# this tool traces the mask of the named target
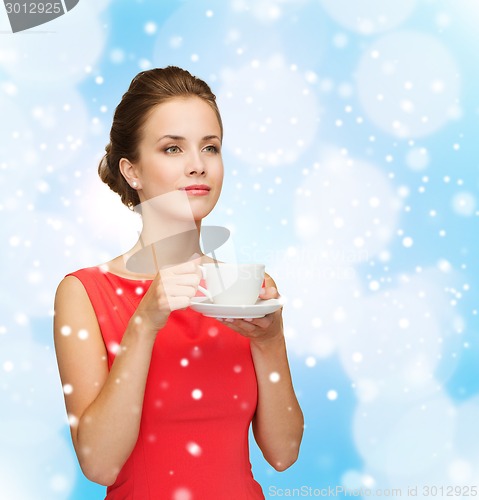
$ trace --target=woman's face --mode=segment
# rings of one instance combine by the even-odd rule
[[[173,98],[155,107],[149,116],[144,126],[142,139],[139,145],[139,160],[134,166],[139,186],[138,192],[141,202],[156,198],[161,201],[161,195],[170,194],[163,199],[178,199],[178,205],[189,203],[194,220],[200,220],[211,212],[220,195],[224,173],[221,152],[221,130],[215,113],[208,103],[200,98],[194,96],[185,98]],[[175,206],[168,209],[175,211]],[[177,197],[172,193],[179,193]]]

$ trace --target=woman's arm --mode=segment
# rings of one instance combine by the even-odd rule
[[[56,295],[54,329],[55,345],[70,423],[73,443],[82,469],[86,477],[95,482],[108,486],[114,482],[119,471],[131,452],[137,439],[145,386],[155,335],[132,322],[128,325],[110,373],[108,373],[107,354],[92,305],[81,282],[76,277],[66,277],[59,285]],[[63,334],[70,331],[69,335]]]
[[[268,315],[263,318],[248,320],[237,319],[233,321],[225,320],[231,327],[239,333],[250,338],[251,351],[257,378],[258,388],[258,400],[257,409],[252,423],[254,436],[266,460],[278,471],[283,471],[292,465],[297,459],[303,432],[304,421],[302,413],[294,392],[287,356],[282,320],[282,309]],[[275,298],[279,297],[273,280],[267,275],[265,293],[259,296],[264,299]]]
[[[128,324],[110,371],[108,371],[107,354],[93,307],[81,282],[76,277],[66,277],[59,285],[55,300],[54,338],[61,379],[64,389],[66,406],[70,421],[72,440],[83,472],[90,480],[105,485],[113,484],[121,468],[131,453],[138,437],[145,388],[154,342],[159,329],[165,324],[171,311],[189,306],[189,298],[194,296],[201,275],[191,262],[177,267],[177,273],[171,272],[162,280],[158,274]]]

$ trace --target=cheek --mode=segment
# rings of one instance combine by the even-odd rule
[[[219,171],[218,171],[215,177],[215,181],[217,194],[217,198],[218,198],[222,189],[223,182],[224,178],[224,173],[222,169]]]
[[[166,191],[170,191],[173,186],[177,180],[177,176],[173,175],[164,170],[159,168],[152,172],[149,178],[157,189]]]
[[[216,178],[218,182],[218,183],[222,184],[224,176],[224,167],[222,161],[221,161],[216,171]]]

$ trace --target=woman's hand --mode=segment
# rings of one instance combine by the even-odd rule
[[[161,269],[153,281],[140,303],[135,313],[132,318],[133,321],[144,326],[149,330],[155,333],[165,325],[171,312],[175,310],[184,309],[190,305],[191,298],[195,296],[201,277],[201,272],[198,265],[200,259],[196,259],[181,264]]]
[[[294,393],[287,357],[282,321],[282,308],[272,313],[258,319],[225,319],[221,320],[241,335],[250,338],[250,345],[258,386],[258,402],[252,425],[254,436],[266,460],[278,471],[283,471],[293,464],[297,458],[302,437],[304,421],[302,413]],[[268,286],[259,297],[263,299],[280,298],[275,286]],[[269,277],[267,284],[273,284]]]
[[[261,318],[249,319],[232,319],[228,318],[224,319],[220,318],[217,319],[225,323],[231,328],[240,334],[251,339],[254,344],[264,344],[275,339],[283,339],[282,312],[282,307],[280,309]],[[265,288],[259,296],[262,300],[272,299],[276,299],[280,297],[276,287],[273,286]]]

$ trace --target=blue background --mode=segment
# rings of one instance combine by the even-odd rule
[[[233,235],[218,257],[264,261],[287,302],[284,315],[291,368],[306,425],[299,461],[284,473],[275,473],[251,440],[252,469],[269,499],[305,486],[311,498],[328,486],[385,495],[391,490],[419,486],[419,496],[426,496],[425,486],[457,486],[454,497],[467,496],[467,487],[479,483],[477,420],[479,413],[477,288],[479,241],[477,219],[478,167],[477,20],[479,8],[474,1],[409,0],[404,2],[308,0],[102,1],[94,4],[83,1],[63,17],[23,33],[11,34],[5,12],[0,13],[0,187],[2,282],[0,297],[0,475],[2,498],[103,498],[105,489],[84,479],[73,452],[53,350],[51,326],[54,289],[66,272],[103,262],[128,249],[135,239],[138,221],[97,178],[96,169],[107,141],[113,111],[132,79],[141,70],[175,64],[208,81],[218,98],[225,126],[225,185],[218,205],[206,223],[227,226]]]

